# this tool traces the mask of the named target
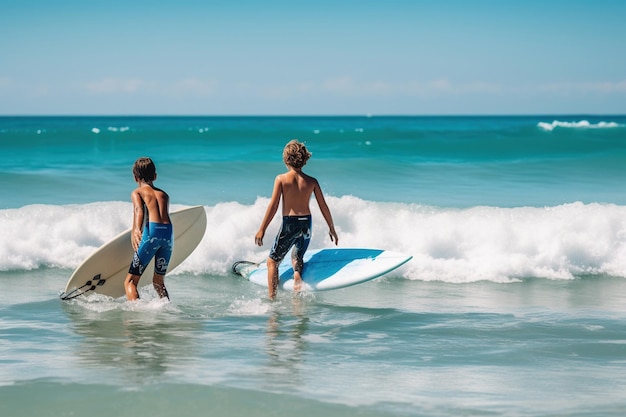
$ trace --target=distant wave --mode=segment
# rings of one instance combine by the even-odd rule
[[[626,277],[626,207],[608,204],[592,204],[574,203],[545,208],[529,207],[510,208],[476,207],[465,209],[440,208],[410,204],[372,202],[349,196],[339,198],[328,196],[342,247],[376,247],[413,255],[413,260],[394,273],[396,277],[413,280],[440,281],[459,283],[479,281],[508,282],[526,278],[567,279],[593,274]],[[33,205],[15,209],[0,210],[0,226],[4,232],[0,244],[0,271],[37,269],[45,267],[73,269],[105,242],[130,226],[132,209],[128,202],[106,202],[78,205]],[[267,198],[258,198],[254,204],[248,205],[232,202],[207,206],[207,233],[195,252],[172,273],[225,275],[234,261],[241,259],[259,261],[266,257],[279,225],[279,218],[275,219],[266,233],[265,244],[261,249],[254,245],[254,237],[268,202]],[[314,225],[311,249],[331,246],[323,217],[314,209]]]
[[[591,129],[608,128],[612,128],[623,127],[624,125],[613,122],[600,122],[593,124],[586,120],[582,120],[577,122],[568,122],[555,120],[551,123],[543,122],[539,122],[537,125],[538,127],[547,131],[551,131],[558,127],[561,128],[572,128]]]
[[[120,127],[109,126],[108,128],[107,126],[107,131],[112,132],[125,132],[130,130],[130,127],[126,126]],[[99,134],[101,131],[101,129],[97,127],[92,127],[91,132],[95,134]]]

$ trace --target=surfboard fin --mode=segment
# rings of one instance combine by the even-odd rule
[[[101,278],[101,274],[97,274],[80,287],[76,288],[71,291],[67,293],[63,292],[60,296],[61,300],[69,300],[75,298],[88,292],[96,289],[96,287],[104,285],[106,281],[106,279]],[[83,289],[88,286],[90,288]]]

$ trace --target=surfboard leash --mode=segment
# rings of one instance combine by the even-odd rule
[[[238,271],[240,265],[245,265],[243,266],[252,265],[259,265],[259,263],[257,263],[249,261],[238,261],[234,263],[231,268],[232,273],[236,274],[237,275],[242,275]]]
[[[85,284],[80,287],[76,288],[71,291],[67,293],[62,293],[60,296],[61,300],[69,300],[75,298],[88,292],[96,289],[96,287],[104,285],[106,279],[101,278],[101,274],[96,274],[92,279],[88,280]],[[90,288],[83,289],[88,286]]]

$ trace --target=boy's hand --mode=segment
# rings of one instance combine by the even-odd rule
[[[142,238],[142,232],[136,230],[132,232],[131,237],[131,243],[134,251],[136,252],[138,248]]]
[[[332,228],[329,232],[329,234],[331,241],[335,243],[335,245],[338,245],[338,237],[336,231],[333,229]]]
[[[259,231],[255,236],[255,244],[259,245],[257,246],[262,246],[263,244],[264,231]]]

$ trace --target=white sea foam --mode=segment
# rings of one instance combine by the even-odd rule
[[[228,309],[229,313],[234,315],[241,316],[248,316],[263,315],[270,311],[270,305],[264,302],[259,298],[255,299],[244,299],[234,300]]]
[[[608,204],[592,204],[574,203],[546,208],[526,207],[514,208],[476,207],[465,209],[454,209],[395,203],[370,202],[349,196],[328,198],[339,235],[340,247],[371,247],[387,249],[412,255],[414,259],[393,274],[407,279],[455,282],[469,282],[481,280],[504,282],[531,277],[554,279],[568,279],[587,274],[605,274],[626,278],[626,207]],[[3,233],[0,243],[0,270],[26,270],[44,267],[73,269],[101,245],[131,225],[132,206],[126,202],[108,202],[69,206],[34,205],[0,211],[0,227]],[[254,245],[254,237],[269,200],[259,198],[251,205],[229,202],[206,207],[208,224],[205,236],[195,252],[172,273],[226,275],[235,260],[259,261],[266,257],[280,223],[277,217],[267,230],[262,249]],[[314,228],[311,249],[331,246],[325,222],[313,201]]]
[[[109,126],[107,129],[108,131],[113,132],[125,132],[131,129],[129,128],[131,127],[125,126],[121,127]]]
[[[568,122],[555,120],[551,123],[543,122],[539,122],[537,125],[538,127],[547,131],[553,131],[556,127],[563,128],[576,128],[589,129],[612,128],[623,127],[623,125],[613,122],[603,122],[603,121],[593,124],[586,120],[583,120],[575,122]]]

